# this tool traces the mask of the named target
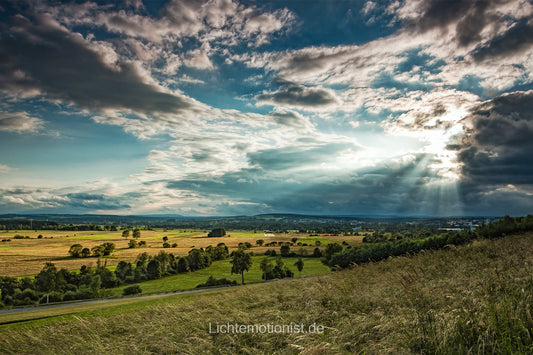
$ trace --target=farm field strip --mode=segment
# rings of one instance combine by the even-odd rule
[[[121,237],[122,231],[113,232],[81,231],[20,231],[0,232],[0,239],[11,239],[11,241],[0,244],[0,276],[20,276],[37,274],[42,268],[45,262],[52,262],[59,268],[66,268],[70,270],[77,270],[83,265],[96,266],[97,258],[71,258],[68,254],[69,247],[74,244],[80,244],[84,247],[92,248],[105,242],[113,242],[116,246],[116,250],[112,256],[104,258],[109,266],[115,265],[121,260],[133,262],[138,254],[145,252],[151,255],[164,251],[179,256],[187,255],[190,249],[225,243],[231,251],[237,249],[239,243],[249,242],[253,246],[249,251],[262,255],[268,249],[279,251],[279,246],[256,246],[256,240],[261,239],[266,243],[288,241],[292,238],[296,238],[303,243],[308,243],[307,248],[295,245],[290,250],[296,252],[303,250],[310,255],[315,247],[315,241],[320,240],[322,246],[332,241],[341,242],[345,240],[352,244],[358,244],[363,237],[355,236],[327,236],[311,237],[306,234],[275,234],[271,236],[265,237],[263,232],[253,233],[253,231],[227,231],[228,236],[216,238],[207,238],[203,230],[154,230],[146,231],[142,230],[140,240],[147,241],[147,246],[140,248],[128,248],[128,243],[131,239]],[[168,244],[177,244],[177,248],[163,248],[163,236],[168,236]],[[12,239],[16,235],[30,236],[30,239]],[[37,239],[38,235],[42,234],[43,238]]]

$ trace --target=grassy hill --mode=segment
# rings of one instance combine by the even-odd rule
[[[2,352],[22,354],[95,353],[109,354],[128,353],[247,353],[311,354],[334,353],[533,353],[533,232],[494,240],[480,240],[466,246],[424,253],[411,257],[398,257],[325,275],[228,289],[200,294],[168,297],[36,321],[0,326],[0,348]],[[303,324],[305,328],[314,324],[324,327],[324,333],[211,333],[216,327],[227,323],[277,325]]]

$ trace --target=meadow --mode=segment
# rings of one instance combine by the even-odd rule
[[[264,353],[286,354],[393,353],[489,353],[508,354],[533,352],[533,318],[533,233],[529,232],[491,240],[476,240],[467,245],[440,250],[422,252],[415,256],[403,256],[366,264],[327,274],[251,285],[190,295],[175,295],[39,320],[0,326],[0,346],[4,353],[18,354],[97,353],[106,354],[137,353],[141,354],[164,353],[195,354],[199,353],[232,354]],[[324,333],[213,333],[208,326],[229,323],[245,324],[318,324],[324,327]]]

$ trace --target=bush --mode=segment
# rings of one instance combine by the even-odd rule
[[[142,290],[140,286],[138,285],[132,285],[125,288],[124,287],[123,294],[125,296],[130,295],[134,295],[142,293]]]
[[[217,286],[228,285],[237,285],[237,282],[233,280],[229,280],[225,278],[217,279],[216,280],[213,276],[209,276],[208,280],[204,283],[197,285],[196,288],[207,287]]]

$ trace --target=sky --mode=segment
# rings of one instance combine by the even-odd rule
[[[298,213],[320,215],[439,216],[480,215],[525,215],[533,211],[533,3],[521,0],[377,1],[310,0],[276,1],[198,0],[51,1],[5,0],[0,3],[0,213],[179,214],[189,216],[250,215],[265,213]]]

